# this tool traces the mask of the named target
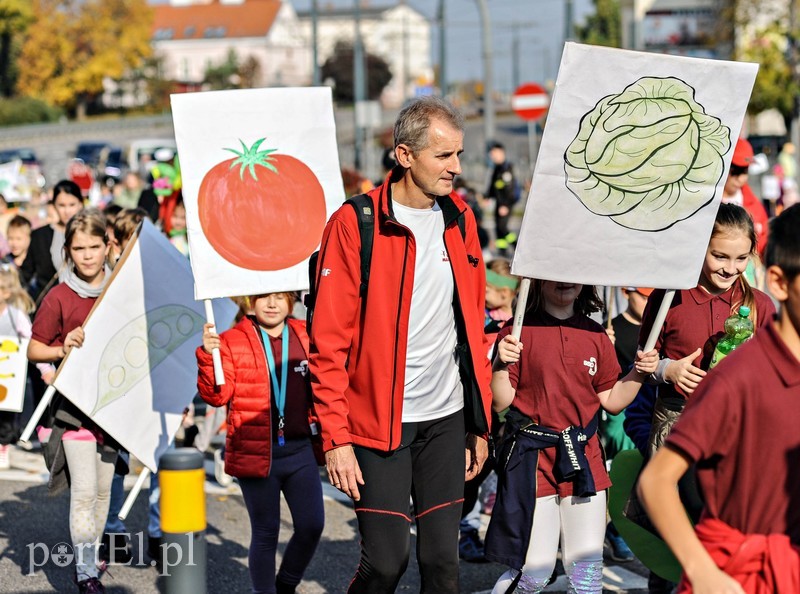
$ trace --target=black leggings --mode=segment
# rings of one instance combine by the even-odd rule
[[[413,500],[417,534],[417,555],[421,576],[421,593],[454,594],[459,592],[458,571],[458,529],[463,497],[465,458],[465,440],[463,411],[432,421],[403,424],[401,446],[393,452],[383,452],[356,446],[355,453],[366,484],[360,488],[361,498],[355,505],[361,539],[361,559],[355,576],[348,590],[349,594],[377,594],[394,592],[408,564],[410,544],[410,526],[409,497]]]
[[[283,583],[296,586],[300,582],[320,539],[324,524],[324,507],[319,472],[310,440],[288,440],[285,446],[279,446],[274,442],[270,475],[266,478],[240,478],[239,481],[250,520],[252,536],[249,551],[249,570],[254,594],[272,594],[276,592],[276,553],[281,522],[280,494],[283,493],[292,517],[293,533],[285,549],[277,578]]]

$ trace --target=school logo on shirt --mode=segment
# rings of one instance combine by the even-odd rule
[[[444,250],[441,250],[442,260],[442,262],[449,262],[449,258],[446,250],[442,249]]]
[[[595,357],[590,357],[590,360],[584,360],[583,363],[587,368],[588,366],[588,371],[590,376],[594,376],[597,371],[597,362]]]
[[[298,366],[294,367],[294,372],[299,373],[304,377],[305,377],[308,371],[308,361],[306,360],[302,360],[299,364]]]

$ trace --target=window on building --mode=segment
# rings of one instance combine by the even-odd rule
[[[162,28],[156,30],[154,34],[154,40],[168,40],[173,38],[174,32],[172,28]]]

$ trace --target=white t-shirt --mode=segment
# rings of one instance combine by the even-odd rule
[[[452,270],[444,243],[444,222],[441,210],[437,203],[432,209],[410,208],[393,201],[394,214],[398,222],[411,229],[416,245],[414,280],[409,320],[402,422],[419,422],[445,417],[463,408],[463,393],[455,351],[457,339],[453,307],[454,283]]]

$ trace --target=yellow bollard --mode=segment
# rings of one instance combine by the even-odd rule
[[[205,540],[206,518],[204,483],[203,455],[194,448],[178,448],[164,453],[159,464],[160,506],[162,537],[162,572],[166,594],[206,594],[206,544]]]

